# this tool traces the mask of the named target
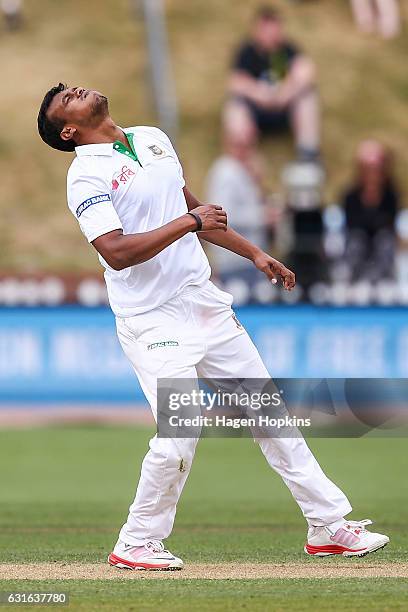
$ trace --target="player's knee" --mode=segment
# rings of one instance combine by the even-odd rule
[[[190,469],[194,456],[197,443],[197,439],[172,439],[160,438],[154,437],[150,443],[150,449],[153,453],[155,462],[159,463],[164,467],[173,469],[183,473]]]

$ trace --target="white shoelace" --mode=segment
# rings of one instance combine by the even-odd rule
[[[364,519],[360,521],[353,521],[351,520],[346,522],[346,527],[348,524],[353,531],[356,529],[361,529],[359,530],[364,531],[366,530],[366,526],[374,523],[369,519]]]
[[[152,552],[157,553],[164,552],[164,546],[162,542],[160,541],[152,540],[145,544],[145,548],[152,551]]]

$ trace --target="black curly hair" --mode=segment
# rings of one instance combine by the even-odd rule
[[[63,140],[60,135],[61,131],[64,126],[64,122],[58,119],[50,120],[47,116],[48,109],[55,95],[67,89],[67,85],[60,83],[56,86],[51,88],[46,94],[40,108],[37,121],[38,129],[39,134],[43,141],[51,147],[58,150],[68,152],[74,152],[76,145],[73,140]]]

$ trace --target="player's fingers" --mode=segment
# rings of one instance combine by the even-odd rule
[[[227,229],[227,225],[226,222],[217,222],[216,227],[216,229],[220,229],[224,231],[228,230]]]
[[[295,284],[295,276],[293,272],[288,271],[283,277],[284,281],[284,288],[290,291],[294,288]]]
[[[278,283],[277,282],[277,280],[273,271],[270,265],[265,265],[263,269],[262,270],[266,275],[270,281],[274,284]]]
[[[222,222],[227,223],[227,215],[225,211],[221,211],[217,213],[217,219]]]
[[[221,212],[217,212],[216,217],[217,221],[224,223],[227,223],[227,214],[223,211],[219,211]]]

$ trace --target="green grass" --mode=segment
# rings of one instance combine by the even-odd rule
[[[0,515],[0,562],[16,563],[62,561],[103,562],[115,541],[133,495],[141,461],[151,432],[147,429],[90,427],[0,431],[1,498]],[[323,561],[304,557],[302,550],[305,534],[305,524],[286,487],[268,467],[256,445],[249,439],[206,439],[201,442],[179,509],[174,532],[166,544],[187,562],[272,562],[301,561],[312,564]],[[107,582],[76,581],[36,583],[32,581],[0,581],[0,589],[66,589],[71,595],[71,609],[154,610],[160,606],[164,611],[245,609],[250,610],[298,610],[316,607],[327,610],[350,608],[350,596],[353,600],[352,609],[393,610],[408,606],[407,582],[401,579],[363,580],[275,580],[157,581],[146,578],[136,582],[119,579]],[[391,535],[391,544],[379,554],[360,561],[371,564],[407,561],[408,537],[406,526],[406,509],[408,504],[406,439],[351,439],[311,440],[310,444],[329,476],[346,490],[355,508],[354,517],[375,519],[377,528]],[[354,601],[359,593],[365,595],[359,602]]]
[[[68,612],[75,610],[97,611],[101,609],[140,612],[162,611],[189,612],[227,612],[239,610],[244,612],[297,611],[313,610],[336,611],[344,610],[355,611],[371,611],[406,610],[408,606],[408,591],[406,582],[402,579],[378,579],[369,582],[363,579],[335,580],[286,579],[268,580],[187,580],[168,581],[143,579],[135,581],[79,581],[60,581],[47,583],[48,592],[68,592],[70,600],[69,606],[58,608]],[[40,587],[35,581],[9,581],[7,585],[0,585],[3,590],[19,590],[34,591]],[[55,606],[49,607],[36,606],[34,610],[55,610]]]

